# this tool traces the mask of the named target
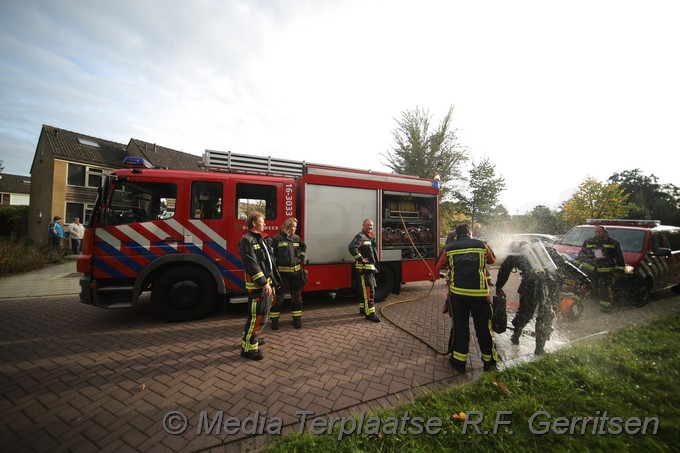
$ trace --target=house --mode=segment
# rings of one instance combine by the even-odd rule
[[[20,205],[29,205],[30,197],[30,188],[31,178],[27,176],[0,173],[0,206],[7,206],[11,205],[15,206]]]
[[[36,243],[48,243],[47,227],[54,216],[61,216],[65,225],[69,224],[77,216],[85,225],[89,221],[101,182],[103,175],[122,166],[123,160],[126,156],[143,157],[155,166],[188,170],[199,170],[200,156],[193,155],[136,139],[130,139],[127,145],[62,129],[43,124],[30,172],[31,177],[28,237]]]

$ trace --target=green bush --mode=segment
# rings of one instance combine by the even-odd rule
[[[60,263],[65,261],[60,257],[56,257],[55,253],[51,247],[47,245],[36,245],[31,241],[25,238],[9,237],[2,237],[0,240],[0,277],[5,275],[19,273],[33,270],[41,268],[51,263]]]
[[[4,206],[0,207],[0,236],[11,236],[26,237],[27,233],[29,206],[19,205],[21,206]]]

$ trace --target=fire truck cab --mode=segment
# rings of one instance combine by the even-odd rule
[[[360,229],[365,217],[375,220],[380,263],[376,299],[380,300],[399,290],[402,283],[434,279],[432,269],[439,250],[438,236],[439,194],[438,181],[405,176],[208,150],[202,160],[203,171],[183,171],[154,168],[142,159],[131,159],[127,168],[114,171],[105,177],[83,243],[83,250],[76,267],[82,273],[80,302],[106,308],[130,307],[138,304],[143,293],[150,292],[152,302],[161,317],[171,322],[197,319],[207,315],[218,301],[240,302],[246,300],[243,268],[237,246],[246,229],[246,216],[253,211],[265,213],[266,234],[276,235],[286,217],[296,217],[300,222],[298,232],[307,245],[305,267],[310,275],[304,291],[326,291],[332,295],[353,288],[353,260],[347,249],[349,242]]]

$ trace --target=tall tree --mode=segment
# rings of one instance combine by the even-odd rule
[[[467,195],[460,192],[456,194],[459,199],[460,205],[471,218],[473,222],[488,222],[490,218],[498,209],[499,201],[498,197],[505,188],[505,181],[502,175],[497,176],[494,163],[493,165],[488,158],[484,158],[478,163],[473,163],[469,173]]]
[[[629,200],[630,208],[628,219],[659,219],[662,223],[674,225],[680,224],[680,195],[680,189],[672,184],[660,185],[655,175],[647,176],[637,169],[616,173],[609,177],[610,182],[616,184],[630,196]]]
[[[629,210],[627,203],[629,195],[616,184],[608,184],[602,183],[591,177],[589,177],[581,183],[574,195],[562,205],[562,217],[569,227],[583,223],[589,218],[609,219],[626,218]]]
[[[563,234],[568,230],[565,225],[558,211],[554,211],[543,205],[537,205],[526,217],[526,222],[527,228],[526,232],[531,233],[538,233],[558,235]]]
[[[453,107],[451,107],[439,125],[432,131],[431,126],[431,117],[428,111],[417,107],[412,111],[403,111],[401,120],[395,120],[398,126],[391,132],[395,143],[391,151],[386,154],[382,154],[387,160],[387,166],[396,173],[417,176],[423,178],[432,178],[439,174],[442,189],[442,199],[449,193],[447,183],[461,176],[461,164],[468,160],[468,150],[459,143],[456,132],[452,127]]]

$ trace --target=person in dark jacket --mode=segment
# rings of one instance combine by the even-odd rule
[[[623,252],[620,243],[615,239],[609,237],[608,232],[605,227],[601,225],[597,225],[594,229],[595,236],[585,240],[579,253],[575,261],[581,265],[583,269],[587,272],[593,283],[595,293],[599,300],[600,306],[603,311],[610,311],[613,306],[613,301],[612,286],[616,277],[625,271],[625,262]]]
[[[294,326],[297,329],[301,328],[302,304],[303,270],[302,266],[306,251],[306,246],[299,236],[295,234],[298,223],[297,219],[292,217],[285,220],[279,233],[273,237],[273,247],[276,265],[278,271],[281,278],[281,285],[276,288],[276,294],[270,311],[271,325],[272,330],[278,330],[281,309],[284,304],[285,291],[290,290],[291,300],[291,308]]]
[[[482,357],[484,371],[496,369],[496,364],[498,360],[491,323],[492,312],[488,280],[485,271],[486,264],[494,264],[495,256],[488,246],[481,240],[472,238],[470,228],[467,224],[461,224],[456,229],[456,239],[449,243],[437,264],[436,269],[440,270],[446,267],[450,269],[449,291],[451,295],[451,308],[453,312],[454,335],[453,344],[453,352],[450,361],[454,368],[461,373],[465,373],[468,356],[470,331],[469,324],[470,315],[472,315],[474,325]]]
[[[531,253],[531,247],[527,241],[512,242],[510,247],[511,252],[504,260],[499,269],[496,284],[496,294],[505,297],[503,289],[508,280],[510,273],[516,270],[520,273],[521,281],[517,291],[519,295],[519,308],[512,322],[514,329],[511,339],[511,343],[518,346],[523,329],[533,317],[538,307],[535,330],[536,338],[535,355],[543,354],[545,344],[552,331],[552,325],[555,315],[555,305],[550,293],[549,277],[543,268],[534,268],[525,253]]]
[[[375,235],[373,232],[373,221],[370,219],[365,219],[362,225],[362,230],[353,238],[348,247],[349,252],[355,260],[355,269],[358,276],[356,280],[357,290],[359,297],[360,314],[364,314],[366,320],[378,323],[380,320],[375,311],[374,303],[376,282],[375,275],[378,271],[377,264],[377,247]]]
[[[276,271],[272,258],[271,241],[264,232],[265,224],[264,215],[259,212],[254,212],[248,215],[246,222],[248,230],[241,239],[238,246],[241,259],[243,264],[245,277],[245,284],[249,294],[249,310],[243,333],[241,348],[241,356],[253,360],[261,360],[263,356],[259,348],[261,342],[259,336],[267,321],[274,292],[273,288],[279,284],[276,277]]]

